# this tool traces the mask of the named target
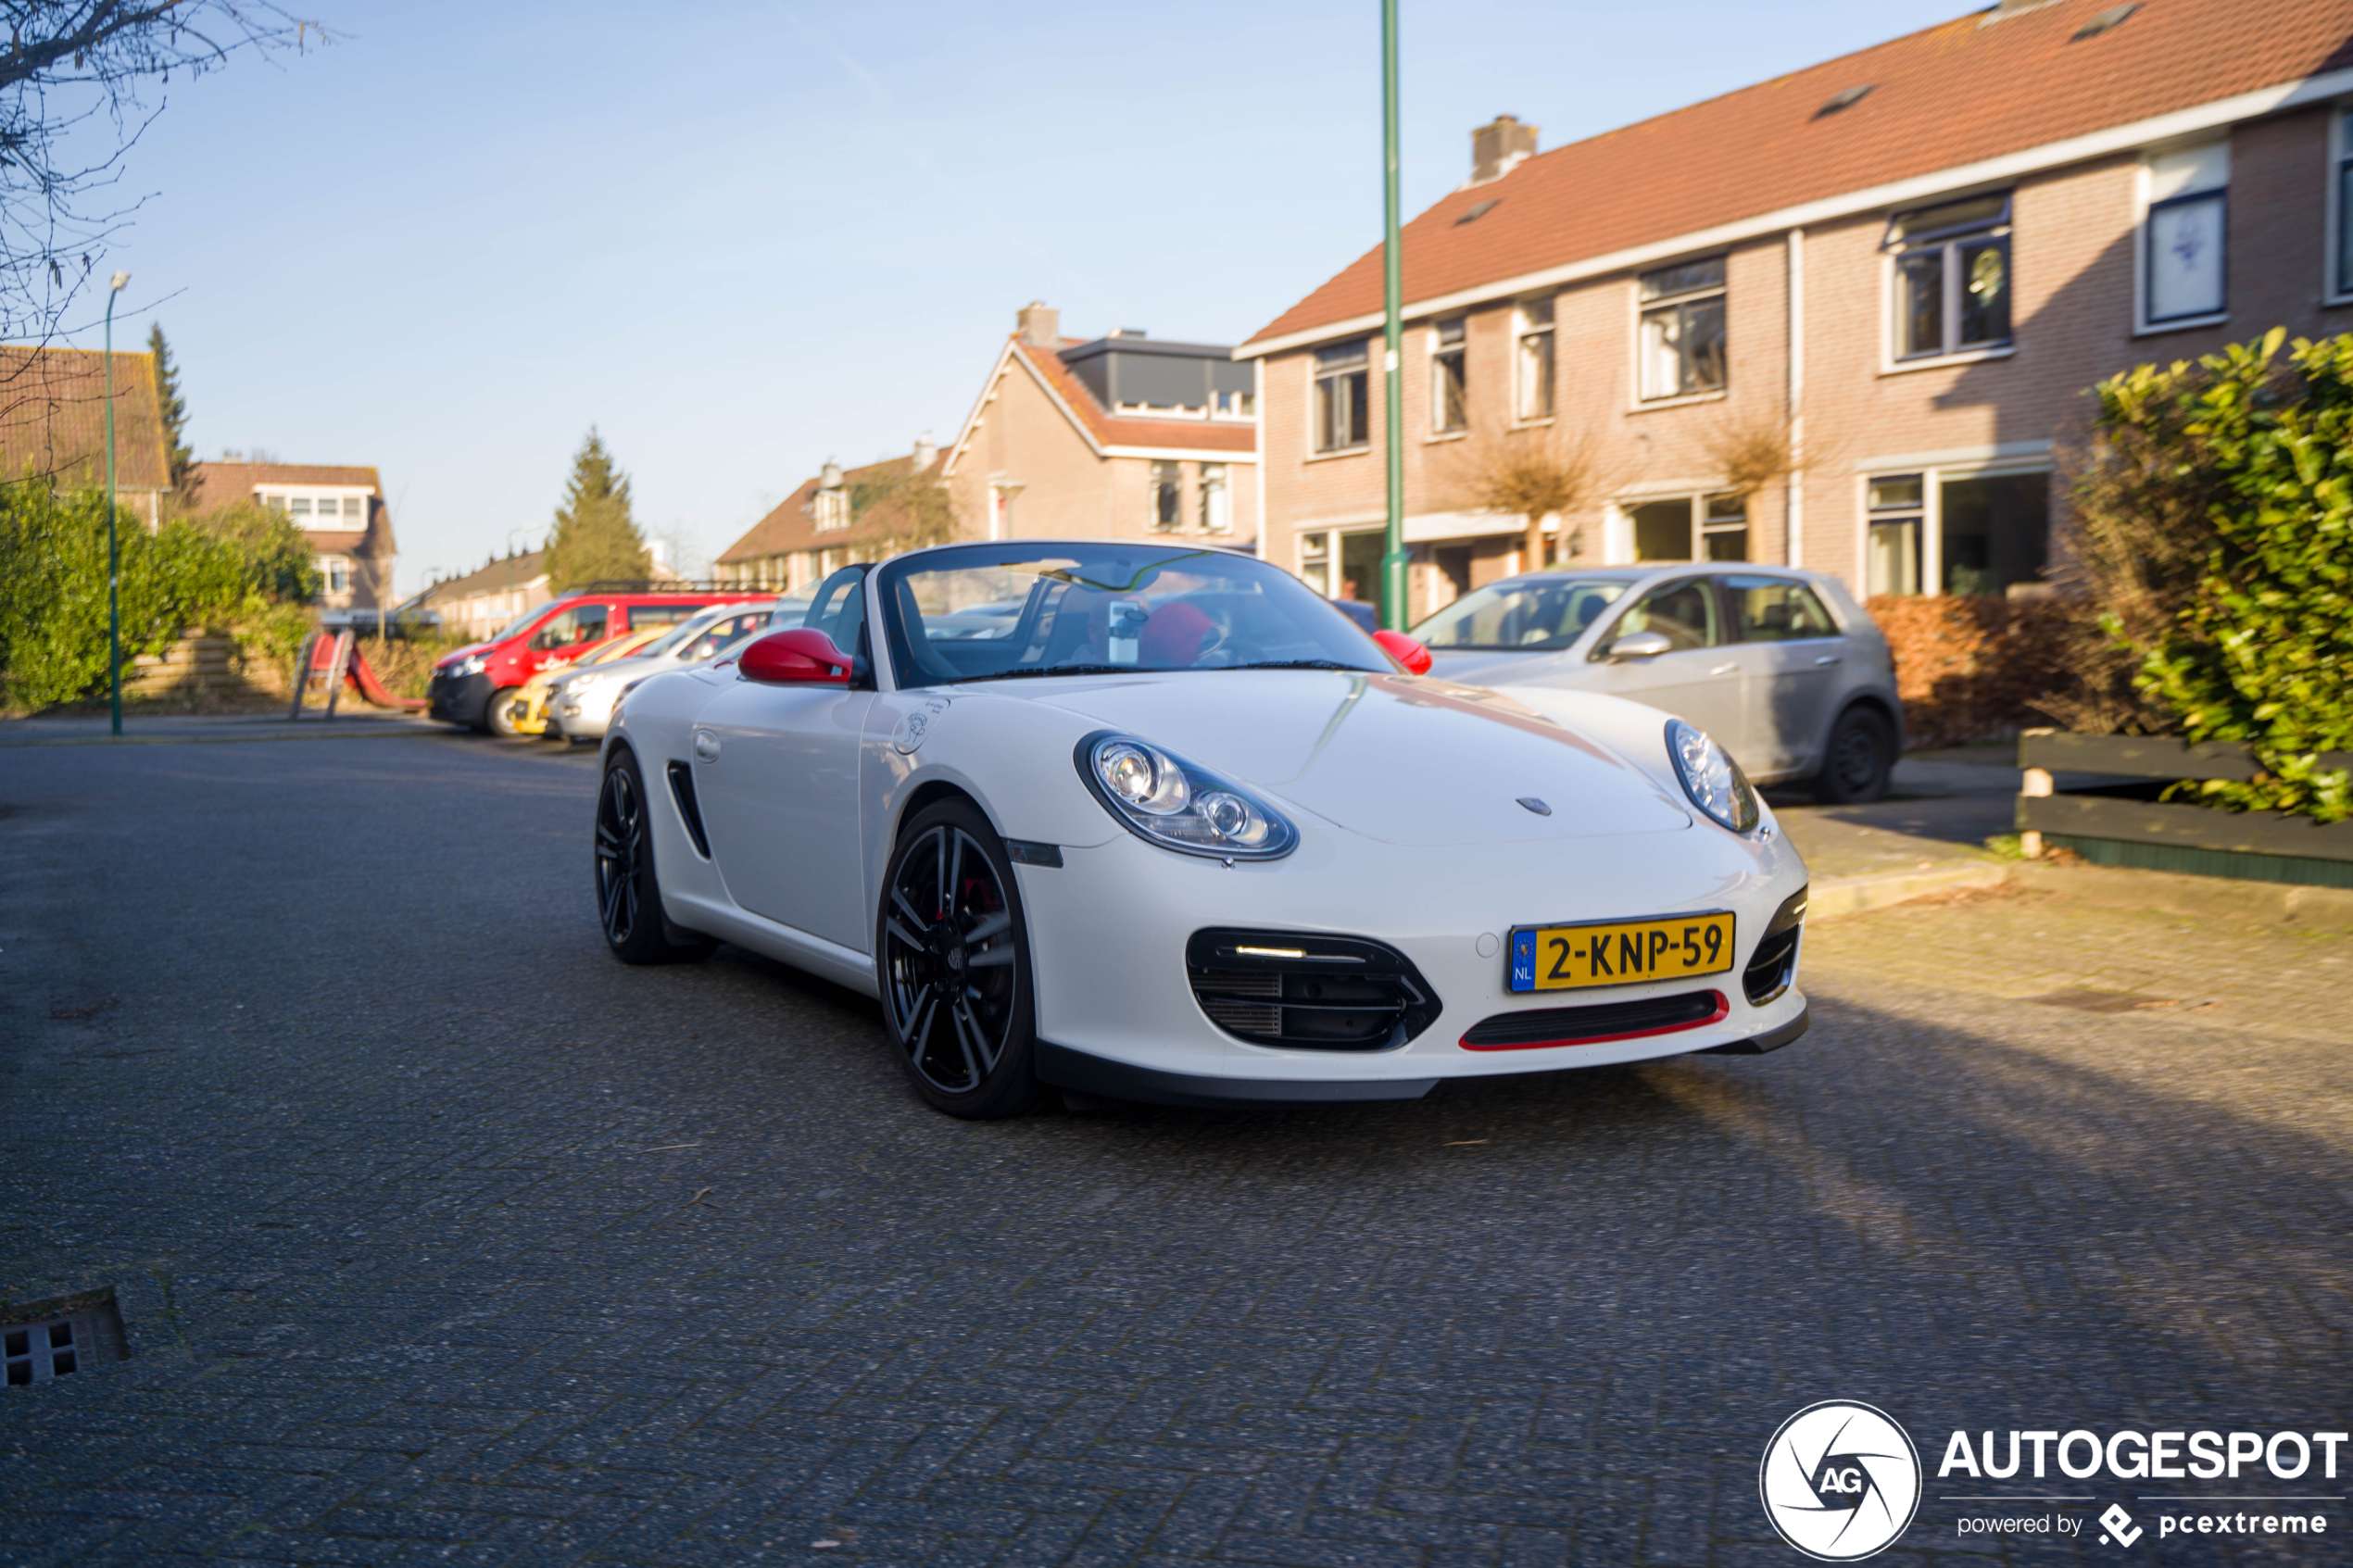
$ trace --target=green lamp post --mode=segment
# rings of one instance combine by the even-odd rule
[[[1407,558],[1403,538],[1403,464],[1402,390],[1402,260],[1400,232],[1398,0],[1382,0],[1384,183],[1384,217],[1386,527],[1381,619],[1386,628],[1403,632],[1407,624]]]
[[[112,393],[111,320],[116,300],[130,280],[130,273],[118,271],[112,275],[106,312],[104,367],[106,467],[108,565],[109,646],[111,734],[120,735],[122,725],[119,594],[120,561],[117,533],[117,509],[114,405]]]

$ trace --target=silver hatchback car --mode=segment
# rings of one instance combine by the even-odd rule
[[[1411,633],[1433,653],[1432,674],[1475,685],[1561,687],[1622,696],[1683,718],[1718,739],[1759,784],[1810,780],[1817,799],[1834,804],[1862,803],[1881,797],[1905,738],[1891,650],[1873,621],[1835,578],[1797,569],[1730,562],[1698,562],[1659,567],[1561,569],[1510,578],[1474,591],[1420,623]]]

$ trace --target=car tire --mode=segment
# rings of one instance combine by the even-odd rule
[[[994,1119],[1022,1115],[1037,1106],[1043,1093],[1035,1073],[1035,1006],[1026,928],[1010,858],[986,816],[968,801],[950,799],[925,809],[905,823],[890,856],[878,912],[875,951],[886,1028],[897,1059],[917,1094],[935,1109],[962,1119]]]
[[[604,772],[598,797],[594,854],[595,884],[599,919],[609,951],[626,964],[652,964],[698,960],[709,955],[716,943],[672,925],[663,910],[655,868],[651,813],[654,808],[634,753],[617,747]]]
[[[516,725],[513,709],[520,699],[520,688],[494,688],[485,705],[484,726],[486,732],[501,738],[516,738],[521,733]]]
[[[1870,708],[1856,707],[1842,713],[1832,729],[1821,767],[1812,783],[1815,799],[1824,805],[1860,805],[1877,801],[1886,794],[1894,759],[1894,739],[1892,726],[1882,715]]]

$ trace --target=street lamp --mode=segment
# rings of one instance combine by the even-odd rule
[[[1382,0],[1383,126],[1384,152],[1384,229],[1383,263],[1385,307],[1386,529],[1381,619],[1388,629],[1403,632],[1406,625],[1406,556],[1403,539],[1403,469],[1402,389],[1402,259],[1400,235],[1398,0]]]
[[[105,435],[107,450],[107,504],[109,570],[108,588],[109,616],[111,734],[120,735],[122,728],[119,596],[119,551],[117,536],[117,507],[114,420],[114,408],[111,381],[111,316],[118,296],[130,282],[130,274],[119,271],[112,275],[106,312],[105,346]]]

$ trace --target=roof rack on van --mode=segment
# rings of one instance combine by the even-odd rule
[[[609,579],[596,581],[568,588],[556,597],[565,597],[586,594],[639,594],[657,593],[701,594],[744,592],[749,596],[761,596],[760,591],[750,585],[708,580],[622,580]]]

